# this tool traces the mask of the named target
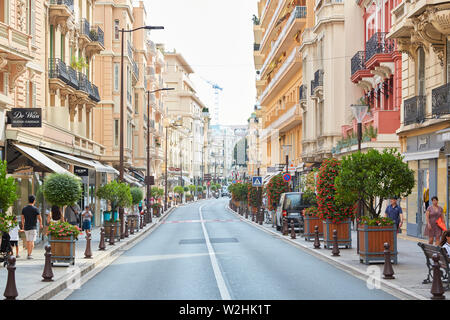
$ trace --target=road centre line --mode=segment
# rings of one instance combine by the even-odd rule
[[[205,220],[203,219],[202,208],[205,206],[203,205],[199,207],[199,213],[203,232],[207,247],[213,270],[216,280],[217,285],[219,289],[222,300],[231,300],[230,294],[226,285],[215,255],[215,253],[210,241],[205,225]]]

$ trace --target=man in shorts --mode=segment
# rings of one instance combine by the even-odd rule
[[[35,200],[35,196],[30,195],[28,199],[30,203],[22,209],[22,214],[21,218],[22,226],[22,230],[24,230],[26,238],[26,242],[27,250],[28,254],[27,259],[33,259],[31,255],[34,247],[34,243],[36,239],[37,232],[36,228],[37,222],[38,220],[40,225],[41,230],[43,228],[42,221],[38,208],[34,207]]]

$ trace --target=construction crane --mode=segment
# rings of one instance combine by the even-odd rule
[[[212,124],[215,125],[219,124],[219,91],[223,91],[223,88],[222,88],[217,84],[205,79],[202,77],[201,76],[202,80],[203,80],[210,85],[211,85],[214,91],[214,98],[215,96],[214,103],[214,110],[212,118]]]

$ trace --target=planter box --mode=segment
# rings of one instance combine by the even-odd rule
[[[328,219],[323,221],[323,234],[324,248],[331,249],[333,248],[333,230],[336,229],[337,231],[338,238],[337,240],[339,248],[343,247],[347,248],[351,248],[352,244],[351,237],[351,221],[350,219],[342,221],[339,223],[333,223]]]
[[[389,242],[391,254],[391,262],[397,265],[397,233],[396,226],[369,226],[366,224],[359,224],[357,230],[359,238],[359,247],[360,263],[370,264],[372,262],[384,262],[384,243]]]
[[[118,241],[120,241],[120,221],[112,222],[106,221],[104,222],[105,234],[105,241],[109,241],[110,239],[111,226],[115,227],[114,239]]]
[[[103,214],[103,221],[110,221],[111,219],[111,211],[104,211]],[[118,213],[116,210],[114,213],[114,220],[117,220],[118,218]]]
[[[319,235],[319,239],[323,239],[323,220],[317,217],[314,217],[305,215],[304,218],[304,236],[306,241],[314,241],[315,237],[315,226],[318,226]]]
[[[75,264],[75,244],[76,240],[73,236],[67,237],[56,237],[49,234],[48,236],[48,240],[50,244],[52,256],[51,257],[51,263],[59,263],[57,262],[69,263],[73,265]]]

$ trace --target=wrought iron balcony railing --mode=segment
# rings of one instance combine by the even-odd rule
[[[99,95],[99,91],[97,86],[93,84],[92,85],[92,94],[89,96],[93,101],[98,102],[101,100]]]
[[[90,25],[86,18],[82,18],[80,22],[80,34],[84,35],[89,38],[90,38]]]
[[[104,45],[104,34],[103,30],[99,27],[98,26],[96,27],[91,28],[89,36],[92,41],[94,41],[99,42],[103,47]]]
[[[321,68],[314,73],[314,80],[311,81],[311,95],[313,95],[316,88],[320,86],[323,86],[323,78],[324,72]]]
[[[414,123],[419,123],[424,121],[425,119],[426,96],[416,96],[406,100],[404,100],[404,125],[408,125]]]
[[[78,74],[79,90],[80,90],[86,93],[90,96],[93,96],[93,91],[91,82],[88,79],[86,75],[80,72],[78,72]]]
[[[69,83],[70,81],[69,76],[66,65],[61,59],[57,58],[49,58],[49,78],[56,78],[61,80],[65,82],[65,83]]]
[[[132,68],[134,75],[135,73],[136,79],[139,79],[139,69],[137,64],[133,59],[132,61]]]
[[[127,45],[128,55],[130,59],[133,59],[133,48],[129,41],[127,41]]]
[[[351,62],[351,75],[355,74],[357,71],[366,69],[365,64],[365,51],[359,51],[352,57]]]
[[[67,69],[68,71],[69,77],[69,81],[70,79],[69,85],[78,90],[79,88],[79,84],[78,80],[77,71],[71,67],[69,65]]]
[[[386,39],[387,32],[376,32],[366,43],[366,61],[369,61],[374,55],[379,54],[383,54],[392,53],[395,49],[395,41],[391,39]]]
[[[448,83],[444,85],[432,90],[432,115],[438,117],[442,115],[446,115],[450,114],[450,83]]]
[[[50,0],[50,5],[66,5],[73,13],[74,9],[74,0]]]
[[[300,102],[302,100],[306,100],[307,98],[307,90],[306,85],[301,85],[299,88],[299,98]]]

